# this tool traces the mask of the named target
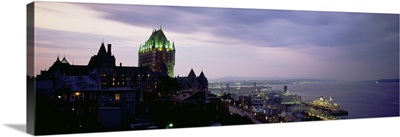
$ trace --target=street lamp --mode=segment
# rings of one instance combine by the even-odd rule
[[[167,130],[169,128],[173,128],[174,124],[172,123],[168,123],[167,126]]]

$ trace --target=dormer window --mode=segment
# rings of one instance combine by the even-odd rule
[[[78,82],[78,87],[81,88],[86,88],[86,82]]]

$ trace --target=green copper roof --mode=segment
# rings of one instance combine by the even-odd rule
[[[158,50],[162,51],[163,50],[170,51],[174,51],[175,49],[174,43],[171,44],[169,40],[166,37],[162,29],[158,29],[160,30],[154,30],[151,35],[150,37],[145,43],[140,45],[139,53],[140,52],[145,52],[153,50]]]

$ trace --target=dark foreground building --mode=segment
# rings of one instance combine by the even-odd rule
[[[43,134],[80,132],[114,130],[129,129],[129,125],[135,120],[135,114],[139,111],[137,108],[139,102],[144,100],[146,94],[157,92],[157,83],[161,83],[162,77],[167,77],[167,74],[162,72],[154,72],[146,67],[133,67],[129,66],[115,65],[115,58],[111,51],[111,44],[108,44],[108,49],[107,51],[103,42],[97,54],[91,57],[88,65],[71,65],[65,57],[61,60],[58,57],[51,67],[47,70],[41,71],[41,74],[36,77],[36,88],[38,97],[38,123],[42,125],[38,127],[39,132]]]
[[[147,42],[139,48],[139,67],[116,65],[116,59],[112,52],[112,45],[101,43],[100,47],[97,54],[92,56],[87,65],[78,65],[70,64],[64,56],[61,60],[58,56],[48,70],[44,70],[35,78],[36,82],[37,130],[37,134],[49,134],[102,131],[124,130],[158,128],[171,128],[171,124],[177,127],[209,126],[214,123],[218,122],[218,116],[221,113],[217,106],[219,101],[211,101],[208,97],[208,81],[203,71],[197,77],[192,69],[187,77],[173,77],[175,61],[175,46],[168,41],[161,29],[154,31]],[[197,116],[197,119],[188,120],[185,118],[192,118]]]

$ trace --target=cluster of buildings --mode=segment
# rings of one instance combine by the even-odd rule
[[[232,101],[234,106],[247,111],[253,114],[253,118],[265,123],[269,123],[285,121],[285,122],[294,121],[301,121],[300,117],[296,119],[293,115],[291,111],[288,107],[290,106],[294,106],[302,104],[301,96],[295,95],[291,95],[288,90],[286,85],[283,91],[277,90],[273,90],[265,89],[257,87],[255,83],[253,87],[246,87],[243,89],[247,89],[247,92],[238,92],[224,93],[230,95]]]
[[[301,96],[295,95],[291,95],[286,85],[283,86],[283,90],[272,90],[267,87],[259,86],[254,82],[253,86],[242,86],[240,89],[235,87],[229,87],[229,84],[225,87],[220,89],[225,102],[229,102],[230,105],[247,112],[241,112],[244,113],[249,113],[253,119],[258,121],[262,123],[269,123],[290,122],[301,121],[324,120],[345,119],[349,113],[347,111],[339,109],[339,103],[333,102],[332,98],[326,99],[322,97],[316,100],[308,102],[304,102],[301,100]],[[233,113],[237,113],[236,111]]]
[[[37,100],[39,100],[37,106],[44,109],[38,109],[38,113],[50,113],[59,114],[60,120],[56,122],[42,121],[42,123],[48,123],[48,127],[58,126],[64,128],[93,130],[116,129],[120,130],[135,124],[146,124],[149,126],[157,126],[150,116],[151,111],[154,110],[151,106],[156,101],[164,100],[177,102],[194,101],[200,101],[204,103],[207,99],[208,95],[208,81],[203,71],[197,76],[192,69],[186,77],[174,77],[175,55],[176,50],[174,42],[171,43],[166,37],[162,29],[153,31],[150,37],[145,43],[141,45],[138,52],[139,58],[139,63],[137,67],[131,66],[116,65],[116,59],[112,52],[112,45],[101,43],[98,53],[92,56],[87,65],[78,65],[70,64],[65,57],[61,59],[57,57],[53,64],[46,70],[42,70],[35,80]]]
[[[332,99],[329,100],[322,98],[313,102],[303,103],[300,96],[290,94],[286,85],[282,91],[270,90],[271,87],[259,86],[255,83],[251,86],[230,87],[227,83],[225,87],[209,88],[209,81],[202,70],[198,76],[192,68],[188,75],[174,77],[175,55],[176,51],[174,42],[170,42],[166,37],[162,29],[154,30],[146,42],[140,45],[138,52],[138,66],[123,66],[121,62],[116,66],[116,58],[112,52],[112,45],[101,43],[98,53],[91,57],[87,65],[79,65],[71,64],[64,56],[61,60],[58,56],[48,70],[43,70],[34,78],[27,77],[29,81],[34,79],[37,132],[41,134],[85,132],[98,131],[144,129],[225,125],[248,124],[258,121],[262,123],[301,121],[307,120],[310,115],[325,119],[332,119],[341,118],[331,115],[342,115],[348,113],[344,111],[335,111],[327,110],[332,108],[338,110],[338,104],[332,104]],[[247,111],[245,115],[233,115],[230,108],[237,107],[235,110]],[[209,94],[209,90],[220,90],[221,96]],[[250,119],[248,114],[252,115]]]

